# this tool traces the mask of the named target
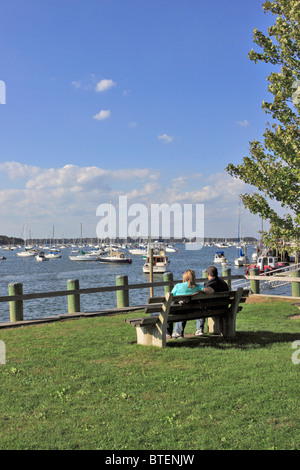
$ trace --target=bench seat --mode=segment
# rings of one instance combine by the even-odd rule
[[[237,291],[230,291],[207,294],[200,292],[192,294],[178,296],[174,296],[170,292],[165,296],[157,297],[148,299],[148,303],[144,310],[144,314],[156,314],[156,315],[127,319],[125,321],[136,327],[138,344],[151,345],[162,347],[166,346],[166,325],[169,323],[205,318],[209,318],[209,332],[229,337],[233,337],[235,333],[236,314],[243,308],[239,305],[244,303],[250,292],[240,287]]]

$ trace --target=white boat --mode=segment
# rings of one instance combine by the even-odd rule
[[[136,247],[135,248],[129,249],[130,254],[135,255],[146,255],[147,253],[147,249]]]
[[[72,253],[69,257],[70,260],[73,261],[94,261],[99,260],[99,254],[95,253],[81,251],[80,254],[72,255]]]
[[[45,256],[44,252],[43,251],[39,252],[35,257],[37,262],[38,261],[48,261],[48,260]]]
[[[169,259],[168,258],[165,253],[164,247],[160,247],[154,246],[153,251],[153,273],[164,273],[168,271],[168,267],[170,263]],[[150,261],[149,246],[147,255],[146,260],[143,266],[143,273],[149,274],[150,272]]]
[[[17,256],[27,258],[36,256],[36,251],[30,250],[27,250],[17,253]]]
[[[49,253],[45,254],[45,258],[48,259],[56,259],[61,258],[61,253],[57,250],[51,250]]]
[[[235,259],[235,266],[245,266],[250,264],[249,259],[248,257],[242,254],[242,255]]]
[[[215,247],[216,246],[219,248],[223,248],[221,249],[228,248],[231,246],[227,243],[223,242],[222,242],[217,242],[219,243],[215,243]]]
[[[215,253],[214,259],[214,263],[222,263],[227,262],[227,260],[225,256],[223,251],[219,251]]]
[[[102,263],[108,263],[123,264],[125,263],[130,264],[132,263],[132,259],[125,256],[125,254],[121,252],[118,252],[111,250],[110,255],[100,256],[99,255],[98,260]]]
[[[177,252],[177,250],[174,246],[170,245],[167,245],[165,249],[166,252]]]

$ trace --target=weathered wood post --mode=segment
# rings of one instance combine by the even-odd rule
[[[149,274],[150,274],[149,278],[149,282],[152,283],[153,283],[153,248],[150,248],[149,251]],[[152,285],[150,288],[150,296],[151,298],[154,297],[154,289]]]
[[[68,295],[68,313],[71,313],[80,312],[80,294],[72,294]],[[67,290],[78,290],[79,288],[79,280],[77,279],[72,279],[67,281]]]
[[[300,282],[292,282],[292,296],[295,297],[300,297]],[[292,278],[293,277],[298,278],[300,277],[300,270],[291,273]]]
[[[18,301],[13,301],[9,302],[10,316],[10,320],[11,322],[22,321],[23,319],[23,300],[16,300]],[[20,283],[11,283],[8,285],[9,295],[13,296],[18,295],[23,295],[23,285]]]
[[[224,267],[222,267],[222,276],[224,277],[228,277],[226,276],[230,277],[226,280],[225,281],[227,284],[230,292],[231,288],[231,268],[226,268],[226,266]]]
[[[253,294],[259,294],[260,292],[260,281],[258,280],[250,280],[250,288]],[[258,268],[254,268],[249,270],[249,275],[252,276],[258,276],[259,274],[259,270]]]
[[[170,282],[170,284],[164,286],[164,293],[166,296],[166,294],[171,292],[174,286],[173,283],[173,273],[169,272],[165,272],[163,276],[163,281],[166,282]]]
[[[128,288],[123,290],[119,290],[115,292],[117,292],[117,306],[118,308],[127,307],[129,306],[129,292]],[[128,276],[126,275],[118,275],[120,276],[116,276],[116,286],[128,286]]]

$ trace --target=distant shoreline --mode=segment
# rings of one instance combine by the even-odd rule
[[[27,240],[32,244],[43,244],[52,242],[56,244],[62,244],[79,243],[88,244],[92,243],[96,244],[100,242],[96,237],[87,237],[80,239],[77,237],[72,238],[55,238],[54,240],[45,238],[33,239]],[[9,237],[4,235],[0,235],[0,245],[22,245],[26,242],[21,238],[13,237]],[[204,237],[204,243],[223,242],[237,242],[240,240],[236,237]],[[158,239],[159,242],[174,243],[183,243],[192,241],[196,240],[179,239],[175,239],[171,238],[169,239]],[[127,240],[116,238],[112,242],[119,243],[130,243],[137,244],[139,240],[128,238]],[[254,237],[243,237],[243,242],[250,243],[256,243],[259,241]],[[105,240],[100,240],[104,243],[110,242],[108,238]],[[140,240],[146,242],[148,240]]]

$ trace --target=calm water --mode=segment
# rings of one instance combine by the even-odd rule
[[[12,251],[0,250],[0,256],[4,256],[8,259],[0,261],[0,296],[8,294],[8,283],[19,282],[23,284],[23,293],[30,293],[51,291],[66,290],[68,279],[79,279],[80,288],[85,288],[115,285],[116,275],[128,275],[129,284],[149,282],[149,276],[143,273],[142,268],[144,261],[141,256],[132,255],[133,264],[117,265],[109,265],[96,262],[75,262],[68,259],[72,249],[66,248],[61,250],[62,257],[44,262],[38,262],[33,258],[21,258],[17,256],[17,250]],[[216,247],[204,247],[200,250],[186,250],[184,244],[175,244],[179,252],[167,254],[171,262],[169,268],[176,280],[180,280],[185,269],[194,269],[198,278],[202,278],[202,270],[213,264],[215,252],[221,250]],[[24,302],[24,319],[36,318],[64,313],[68,312],[67,297],[56,297],[56,298],[29,300]],[[81,295],[81,310],[85,311],[116,307],[116,293],[109,293],[89,294]],[[228,260],[232,275],[245,273],[245,267],[235,267],[234,260],[237,255],[237,249],[233,247],[223,249]],[[133,305],[146,302],[149,295],[149,289],[133,290],[129,292],[130,304]],[[0,302],[0,322],[9,321],[9,304]],[[283,295],[291,295],[291,286],[281,287],[280,293],[276,288],[276,293]],[[247,249],[247,254],[251,262],[251,256],[255,249],[250,245]],[[163,293],[163,287],[157,287],[154,292],[156,296]],[[163,280],[163,275],[154,275],[154,281]],[[218,272],[221,273],[221,265]]]

